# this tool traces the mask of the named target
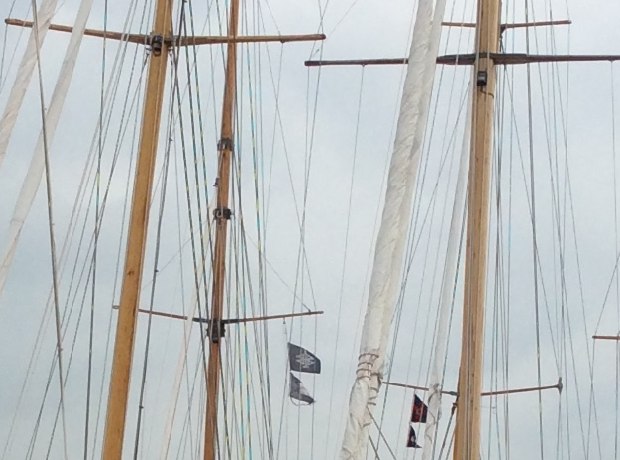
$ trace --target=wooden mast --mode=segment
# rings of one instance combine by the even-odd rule
[[[128,396],[138,308],[139,293],[141,282],[150,204],[161,116],[169,46],[163,38],[171,34],[171,0],[157,0],[154,24],[150,42],[151,48],[143,118],[143,123],[136,169],[123,280],[119,308],[119,312],[114,349],[102,457],[107,460],[120,460],[122,456]]]
[[[205,460],[212,460],[216,459],[217,443],[217,425],[219,376],[221,368],[220,341],[224,334],[224,325],[221,321],[223,312],[227,229],[228,221],[232,215],[228,206],[229,202],[230,173],[233,150],[234,124],[234,113],[236,82],[236,41],[227,43],[227,57],[220,137],[218,144],[218,175],[216,180],[217,190],[216,207],[214,214],[216,228],[213,264],[213,275],[212,298],[209,333],[209,351],[206,380],[207,386],[204,457]],[[232,0],[230,12],[228,36],[234,38],[238,35],[238,0]]]
[[[469,169],[467,235],[462,343],[455,432],[454,460],[478,460],[480,456],[480,404],[482,385],[484,318],[484,302],[485,298],[489,216],[491,159],[493,143],[493,115],[496,83],[495,64],[487,53],[498,53],[500,27],[499,18],[500,0],[478,0],[478,23],[475,52],[478,57],[474,65],[475,86],[472,109],[472,126]]]

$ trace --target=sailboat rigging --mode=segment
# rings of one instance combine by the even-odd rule
[[[485,293],[486,289],[490,197],[491,155],[493,144],[493,110],[496,103],[495,96],[496,65],[572,61],[616,61],[620,55],[556,56],[532,56],[528,54],[511,54],[499,53],[500,33],[509,28],[553,25],[554,21],[512,24],[500,24],[500,1],[482,0],[478,4],[475,53],[471,55],[431,55],[438,64],[473,65],[472,80],[473,91],[470,158],[469,167],[467,237],[465,261],[463,328],[458,392],[446,392],[457,396],[455,433],[453,455],[455,459],[478,459],[481,453],[480,404],[482,395],[510,394],[534,390],[539,392],[551,388],[563,389],[561,376],[558,385],[540,386],[540,361],[538,361],[539,387],[487,392],[482,392]],[[371,313],[380,303],[370,295],[358,370],[350,402],[351,419],[343,443],[341,458],[364,458],[367,439],[366,431],[369,426],[382,377],[382,363],[371,371],[366,362],[370,351],[380,363],[385,352],[378,347],[365,348],[367,343],[374,343],[372,328],[382,332],[382,340],[387,340],[390,331],[382,324],[386,319],[372,318]],[[306,61],[307,66],[408,64],[408,76],[415,61],[415,56],[408,59],[391,59]],[[382,225],[391,226],[395,218],[386,212],[394,199],[390,194],[389,178]],[[380,273],[386,272],[381,266],[382,239],[380,230],[373,269]],[[360,381],[376,379],[364,398],[356,394]],[[431,401],[436,402],[444,392],[440,381],[432,383]],[[424,17],[424,10],[432,11],[433,1],[422,3],[418,9],[418,20]],[[429,458],[433,448],[435,423],[431,423],[430,445],[422,458]],[[410,428],[407,447],[419,448],[414,430]],[[416,22],[411,49],[422,40],[415,33],[425,25]],[[395,254],[388,251],[398,270],[402,249]],[[391,167],[398,165],[398,130],[395,151]],[[391,299],[384,308],[389,319],[392,315],[390,307],[395,301]],[[401,197],[410,194],[410,190],[397,185]],[[407,105],[407,82],[400,110]],[[419,148],[410,148],[412,157],[419,155]],[[431,413],[434,419],[439,419],[438,406]],[[535,288],[538,284],[536,261],[534,266]],[[532,218],[534,237],[536,237],[535,213]],[[399,385],[412,388],[431,389],[414,385]],[[440,21],[443,16],[443,7],[439,5]],[[384,287],[388,283],[383,280],[377,284]],[[430,22],[430,14],[426,13],[426,23]],[[361,435],[353,434],[353,430],[361,430]],[[460,25],[450,21],[444,25]],[[528,86],[528,96],[531,104],[531,93]],[[451,287],[444,285],[444,293]],[[440,351],[440,362],[445,359]],[[531,195],[534,200],[533,181]],[[565,25],[571,21],[559,21]],[[537,255],[534,245],[534,260]],[[371,279],[371,294],[374,285]],[[414,407],[418,400],[416,395]]]
[[[148,35],[110,33],[106,30],[80,29],[77,33],[147,45],[150,53],[143,121],[134,188],[124,274],[120,304],[117,308],[120,313],[112,365],[106,426],[102,454],[103,458],[122,458],[123,444],[136,325],[139,311],[138,304],[144,262],[146,237],[155,170],[155,161],[163,103],[168,57],[173,46],[181,46],[218,43],[228,43],[221,137],[218,143],[219,157],[216,185],[218,191],[214,213],[216,223],[212,312],[208,319],[198,318],[198,322],[207,323],[207,336],[211,345],[207,375],[207,411],[204,454],[205,458],[214,458],[217,449],[216,436],[220,352],[219,344],[224,335],[225,324],[236,324],[252,321],[300,316],[322,312],[314,312],[273,315],[257,318],[221,319],[224,299],[224,262],[226,255],[226,223],[233,215],[228,206],[228,194],[234,134],[233,129],[236,77],[236,42],[247,42],[319,40],[326,38],[321,34],[298,36],[237,37],[238,8],[236,1],[232,3],[230,25],[227,37],[193,37],[188,40],[176,40],[172,34],[172,2],[168,0],[157,1],[153,31]],[[33,35],[40,40],[38,21],[20,21],[8,19],[7,24],[34,28]],[[52,14],[47,11],[43,28],[73,33],[74,28],[48,24]],[[11,261],[3,263],[3,282]],[[5,114],[5,121],[14,122],[14,118]],[[138,427],[142,414],[141,409],[138,415]],[[63,371],[60,367],[61,387]],[[67,456],[65,433],[65,457]],[[5,141],[9,136],[2,134]],[[168,316],[187,318],[179,315]]]
[[[551,0],[543,6],[531,2],[400,0],[371,13],[362,2],[213,1],[133,0],[129,2],[80,0],[24,2],[0,6],[6,19],[0,61],[0,192],[8,206],[0,206],[0,357],[6,370],[0,377],[0,458],[238,458],[301,459],[334,458],[510,459],[616,458],[620,453],[620,362],[618,358],[620,299],[616,140],[617,40],[608,39],[590,55],[593,23],[606,35],[605,18],[620,13],[620,6],[610,4],[605,14],[571,0]],[[317,33],[286,35],[304,29]]]

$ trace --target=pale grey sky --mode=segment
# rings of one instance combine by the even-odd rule
[[[382,200],[384,172],[391,144],[403,68],[326,68],[319,71],[302,67],[314,48],[308,43],[262,48],[260,80],[250,54],[240,56],[240,107],[248,114],[251,94],[260,96],[261,114],[239,120],[244,207],[236,210],[237,223],[243,210],[248,252],[254,252],[257,235],[254,210],[252,127],[256,126],[256,154],[263,170],[265,189],[260,206],[269,211],[263,226],[267,259],[265,304],[271,314],[300,310],[299,297],[308,307],[326,311],[323,317],[286,323],[292,341],[313,350],[323,361],[323,374],[301,378],[318,402],[311,408],[295,408],[284,395],[286,340],[281,321],[268,323],[271,394],[274,444],[283,426],[276,458],[336,458],[357,354],[377,212]],[[560,375],[566,383],[561,405],[555,391],[543,393],[545,458],[583,458],[585,442],[591,458],[610,458],[614,446],[615,344],[597,343],[593,370],[597,412],[589,411],[590,377],[586,352],[592,333],[615,334],[619,328],[615,279],[599,327],[595,329],[615,264],[610,63],[557,66],[555,71],[532,68],[537,208],[541,278],[542,385],[553,384]],[[494,275],[489,282],[485,389],[537,385],[531,230],[524,177],[529,181],[525,68],[520,68],[507,80],[502,139],[503,245],[502,302],[494,301]],[[54,329],[45,307],[51,283],[45,195],[42,188],[25,228],[6,290],[0,301],[0,449],[4,449],[22,387],[23,398],[5,459],[26,457],[54,351]],[[468,73],[465,69],[439,68],[435,87],[439,89],[426,181],[414,207],[423,217],[435,182],[439,181],[436,209],[421,230],[422,235],[404,293],[396,347],[390,351],[393,381],[426,384],[447,225],[445,197],[452,194],[454,175],[438,177],[438,158],[447,150],[452,160],[462,144],[462,120],[451,148],[442,143],[451,136]],[[322,29],[329,37],[314,58],[400,57],[406,55],[414,5],[407,1],[381,2],[365,0],[322,3],[323,26],[318,3],[291,0],[260,2],[265,33],[310,33]],[[97,121],[101,83],[101,42],[84,39],[69,97],[52,149],[56,238],[62,243]],[[549,46],[549,29],[539,29],[531,49],[546,53],[618,53],[620,4],[582,1],[533,1],[530,12],[536,20],[571,18],[573,25],[553,28],[555,47]],[[174,257],[189,236],[181,157],[179,129],[175,133],[155,308],[179,313],[193,303],[190,246],[184,246],[182,264]],[[113,289],[125,184],[140,100],[129,117],[102,229],[97,280],[93,398],[98,397],[111,305],[119,300]],[[182,339],[182,324],[155,319],[140,458],[154,458],[160,453]],[[73,287],[64,352],[67,366],[74,333],[76,344],[67,385],[68,438],[72,458],[82,455],[90,293],[81,282]],[[0,178],[0,251],[4,251],[8,221],[40,128],[36,81],[32,82]],[[213,162],[221,99],[221,48],[199,51],[199,76],[206,152],[210,159],[206,188],[213,195]],[[510,458],[539,455],[538,400],[535,392],[510,398]],[[382,428],[397,458],[413,458],[404,448],[412,391],[390,388]],[[230,395],[230,414],[249,399],[254,458],[264,458],[257,363],[249,352],[250,393]],[[497,425],[503,431],[504,400],[483,401],[484,458],[508,458],[496,450]],[[46,99],[50,97],[68,37],[50,31],[42,54]],[[560,158],[557,188],[566,268],[565,311],[562,307],[559,246],[552,205],[548,151]],[[127,439],[127,459],[132,451],[146,324],[144,316],[139,324]],[[53,374],[33,458],[44,458],[58,399],[58,382]],[[298,276],[299,218],[313,120],[305,241],[308,267]],[[199,363],[200,344],[194,335],[175,422],[183,424],[193,377]],[[455,389],[460,337],[460,302],[456,304],[446,374],[446,388]],[[129,71],[123,72],[113,120],[104,151],[104,171],[109,172]],[[9,27],[5,47],[8,57],[20,41],[8,78],[0,90],[0,108],[4,106],[26,35]],[[474,31],[451,29],[448,51],[470,52]],[[125,2],[109,1],[109,29],[121,29],[127,8]],[[510,312],[509,342],[504,332],[494,341],[494,313]],[[63,2],[54,22],[69,24],[76,13],[77,0]],[[505,45],[516,52],[525,52],[524,33],[505,32]],[[454,20],[471,20],[473,8],[458,2],[446,14]],[[31,373],[23,386],[41,319],[47,320]],[[192,398],[191,425],[197,427],[204,399],[197,393]],[[193,458],[189,451],[176,452],[183,429],[175,427],[170,457]],[[103,3],[96,1],[88,27],[102,27]],[[252,298],[258,303],[256,255],[248,255],[252,268]],[[183,112],[186,149],[191,152],[188,104]],[[253,306],[247,286],[236,302],[240,310]],[[195,29],[202,29],[206,7],[195,4]],[[241,357],[245,345],[229,328],[229,342]],[[580,291],[572,226],[573,210],[582,283]],[[493,368],[494,348],[504,355],[494,365],[507,366],[506,379]],[[117,46],[108,43],[106,67],[110,74]],[[61,278],[61,300],[66,303],[71,275]],[[152,277],[154,248],[149,249],[144,279]],[[61,435],[57,433],[50,458],[61,458]],[[14,16],[25,17],[29,2],[18,0]],[[348,205],[355,144],[357,148],[352,201]],[[357,141],[357,111],[362,73],[364,84]],[[141,3],[132,30],[146,32],[151,26],[140,26]],[[347,219],[350,219],[346,264],[342,278]],[[495,228],[488,270],[494,274]],[[443,403],[444,423],[449,419],[451,397]],[[571,192],[567,191],[564,159],[568,158]],[[125,64],[131,65],[136,47],[128,46]],[[518,21],[525,19],[521,2],[514,5]],[[274,88],[279,86],[278,117],[274,109]],[[509,170],[513,172],[509,227]],[[150,286],[146,286],[141,304],[148,307]],[[230,417],[231,431],[236,431],[241,420]],[[248,348],[255,347],[253,332],[248,329]],[[92,232],[93,216],[88,215],[86,235]],[[97,402],[92,404],[92,443]],[[249,453],[232,452],[232,458],[249,458]],[[244,382],[228,381],[238,393]],[[6,18],[10,6],[4,2],[0,11]],[[213,5],[211,27],[218,29]],[[383,445],[380,458],[392,458]],[[82,303],[84,316],[75,331]],[[246,363],[240,359],[230,361],[236,367]],[[137,51],[137,70],[144,55]],[[154,236],[157,211],[150,225]],[[503,12],[512,16],[512,3]],[[620,90],[616,74],[613,88]]]

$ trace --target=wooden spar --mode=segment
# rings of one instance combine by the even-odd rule
[[[564,62],[594,62],[598,61],[607,62],[611,62],[620,60],[620,55],[534,55],[522,53],[482,53],[479,58],[489,58],[497,65],[513,65],[537,63]],[[407,58],[380,58],[378,59],[358,59],[336,60],[311,60],[305,61],[304,65],[308,67],[329,66],[363,66],[386,65],[401,65],[409,63]],[[467,54],[460,54],[437,56],[437,64],[446,65],[473,65],[476,60],[476,54],[471,53]]]
[[[122,458],[127,405],[133,354],[139,295],[142,276],[149,213],[158,142],[168,55],[168,44],[159,41],[158,47],[153,46],[153,51],[150,55],[142,129],[139,151],[137,159],[126,255],[112,365],[102,456],[105,460],[118,460]],[[172,0],[157,0],[153,30],[153,37],[171,35],[171,22]]]
[[[485,53],[497,53],[499,45],[499,0],[481,0],[478,5],[475,54],[479,56],[473,68],[474,83],[472,106],[472,123],[467,201],[467,239],[465,257],[464,299],[461,356],[458,386],[458,395],[453,456],[454,460],[478,460],[480,456],[480,415],[483,367],[484,309],[488,244],[490,193],[491,157],[493,142],[493,115],[496,81],[495,62]]]
[[[550,389],[557,389],[560,394],[563,389],[563,383],[560,377],[557,384],[551,385],[542,386],[534,387],[530,387],[511,389],[482,392],[480,396],[492,396],[508,394],[513,394],[527,392],[540,391]]]
[[[540,391],[550,389],[557,389],[561,393],[563,389],[563,383],[561,377],[556,384],[536,387],[528,387],[511,389],[490,391],[486,392],[481,392],[480,396],[492,396],[508,394],[513,394],[527,392]],[[417,385],[392,382],[383,382],[388,385],[406,388],[423,391],[429,391],[428,387]],[[441,390],[441,394],[447,394],[453,396],[458,396],[458,392],[446,390]]]
[[[211,36],[182,37],[175,39],[175,45],[180,46],[189,46],[209,44],[236,43],[278,42],[283,43],[291,42],[310,41],[325,40],[326,36],[325,34],[303,34],[299,35],[276,35],[254,36],[239,36],[235,37]]]
[[[363,66],[372,65],[400,65],[409,63],[407,58],[380,58],[376,59],[361,59],[339,60],[308,60],[303,63],[307,67],[330,66],[342,66],[359,65]]]
[[[620,336],[614,335],[595,335],[591,337],[595,340],[605,340],[620,341]]]
[[[522,53],[480,53],[480,59],[487,58],[493,61],[495,65],[513,65],[539,63],[564,62],[585,62],[604,61],[611,62],[620,60],[620,55],[534,55]],[[476,54],[466,54],[462,55],[451,55],[439,56],[437,60],[437,64],[452,65],[471,65],[475,63],[476,58]]]
[[[323,34],[303,34],[301,35],[275,35],[253,36],[239,36],[235,37],[221,36],[211,36],[177,37],[171,38],[170,34],[164,37],[164,41],[170,46],[190,46],[215,44],[236,43],[278,42],[282,43],[304,41],[312,41],[323,40],[327,37]],[[114,40],[125,41],[137,44],[150,45],[151,35],[139,34],[129,34],[117,32],[92,29],[84,29],[84,35]],[[6,18],[4,22],[8,25],[27,27],[32,27],[33,22],[10,18]],[[51,24],[49,30],[72,33],[73,28],[68,26]]]
[[[309,311],[307,312],[293,313],[263,316],[257,317],[233,318],[220,320],[220,324],[236,324],[269,320],[303,316],[320,315],[324,313],[323,311]],[[188,316],[158,311],[153,311],[146,309],[139,309],[138,312],[173,319],[186,320],[190,318]],[[208,319],[199,317],[193,317],[191,321],[198,323],[208,323],[212,322]],[[118,309],[118,305],[114,305],[112,309]]]
[[[234,132],[234,114],[236,82],[236,42],[227,43],[227,55],[220,138],[218,145],[218,166],[216,207],[214,214],[216,228],[214,246],[212,300],[209,330],[209,352],[206,377],[207,393],[205,427],[204,460],[215,460],[217,448],[217,424],[219,377],[221,364],[220,347],[220,339],[223,335],[223,326],[220,322],[222,316],[224,299],[226,244],[228,220],[232,217],[229,205],[230,171],[233,152]],[[235,38],[238,34],[239,0],[231,0],[229,23],[227,36]]]
[[[418,390],[423,391],[427,391],[430,389],[427,387],[418,385],[393,382],[382,382],[387,385],[400,387],[404,388]],[[457,391],[441,390],[441,394],[446,394],[454,396],[457,396]]]
[[[109,39],[112,40],[117,40],[126,41],[139,44],[149,44],[151,39],[151,35],[137,34],[128,34],[117,32],[99,30],[86,28],[84,31],[84,36],[89,36]],[[14,26],[25,27],[29,28],[33,26],[33,22],[11,18],[6,18],[4,22],[8,25]],[[73,29],[72,27],[68,26],[54,24],[50,24],[49,30],[72,33]]]
[[[557,20],[555,21],[542,21],[523,23],[505,23],[500,25],[500,30],[503,31],[507,29],[521,28],[534,27],[544,26],[565,25],[569,25],[573,22],[569,20]],[[453,27],[475,28],[477,23],[453,22],[442,22],[442,26]]]

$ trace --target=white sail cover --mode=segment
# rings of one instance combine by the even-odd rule
[[[1,297],[6,281],[10,266],[14,257],[18,240],[26,218],[33,203],[43,175],[45,165],[44,138],[41,130],[27,174],[22,185],[9,227],[6,250],[0,263],[0,295]],[[94,0],[82,0],[75,21],[71,37],[60,72],[59,78],[53,93],[49,107],[45,117],[47,141],[51,145],[71,81],[76,60],[86,24]],[[22,62],[36,62],[36,49],[34,44],[32,49],[28,47],[25,54],[34,53],[34,57],[25,55]],[[0,144],[0,148],[6,147],[7,139],[5,144]],[[0,149],[0,162],[3,157]]]
[[[20,109],[35,68],[37,52],[41,48],[56,8],[58,0],[44,0],[37,12],[37,17],[38,29],[32,28],[25,52],[18,68],[16,77],[0,121],[0,168],[6,155],[7,147]]]
[[[369,297],[363,332],[356,378],[351,391],[348,417],[340,457],[344,460],[365,458],[368,436],[368,428],[371,422],[371,412],[375,405],[381,381],[389,330],[401,275],[403,254],[411,215],[411,203],[429,109],[445,4],[445,0],[419,0],[394,143],[394,148],[389,169],[385,201],[376,245],[369,289]]]

